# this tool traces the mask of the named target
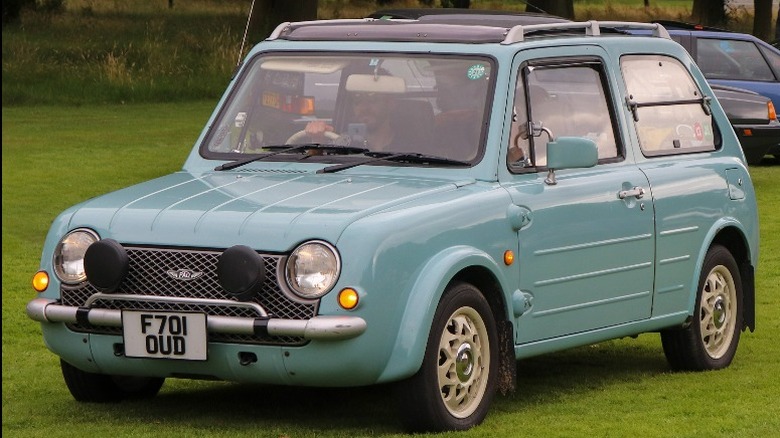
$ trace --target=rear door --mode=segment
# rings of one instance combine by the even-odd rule
[[[744,168],[733,157],[716,153],[722,146],[722,137],[728,134],[733,138],[729,124],[717,126],[706,99],[682,61],[670,56],[636,54],[622,56],[621,69],[625,82],[634,125],[643,156],[638,158],[640,167],[650,180],[656,217],[657,249],[656,295],[653,308],[653,317],[685,313],[691,308],[697,281],[697,266],[700,262],[708,234],[716,223],[729,214],[723,208],[726,199],[741,200],[745,193],[728,187],[740,187],[740,178],[748,179]],[[735,202],[732,208],[743,205]]]

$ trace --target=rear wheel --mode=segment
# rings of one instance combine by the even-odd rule
[[[66,384],[73,397],[78,401],[85,402],[96,402],[100,403],[121,401],[127,399],[142,399],[155,397],[164,383],[165,378],[128,376],[116,376],[92,373],[80,370],[67,362],[60,360],[62,372]]]
[[[403,420],[408,428],[414,431],[464,430],[479,424],[485,417],[495,392],[498,363],[498,340],[494,317],[486,300],[475,286],[464,283],[456,283],[448,288],[438,306],[428,340],[425,354],[421,368],[413,377],[399,384],[398,395]]]
[[[691,325],[684,330],[668,330],[661,333],[664,352],[672,368],[682,370],[708,370],[725,368],[731,363],[735,355],[743,324],[743,293],[741,279],[737,264],[730,252],[724,246],[714,245],[707,253],[700,278],[695,311]]]

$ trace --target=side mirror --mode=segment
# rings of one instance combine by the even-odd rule
[[[576,168],[587,168],[595,166],[598,161],[598,147],[594,141],[583,137],[560,137],[547,143],[547,165],[549,172],[545,182],[549,185],[555,185],[557,182],[555,176],[554,170]]]

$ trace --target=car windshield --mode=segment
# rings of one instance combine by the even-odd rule
[[[430,56],[391,54],[348,55],[273,54],[255,57],[244,71],[236,87],[224,104],[201,149],[205,158],[237,160],[301,144],[334,144],[368,152],[414,153],[467,162],[476,162],[481,156],[494,68],[490,59],[476,56]],[[315,156],[320,160],[339,161],[350,155],[337,148],[321,148],[309,154],[278,153],[267,161],[297,161]]]

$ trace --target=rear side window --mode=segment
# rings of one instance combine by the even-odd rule
[[[704,97],[686,68],[677,60],[671,57],[654,55],[632,55],[621,58],[621,68],[628,92],[628,103],[633,115],[643,153],[647,156],[653,156],[716,150],[718,141],[709,106],[709,98]]]

